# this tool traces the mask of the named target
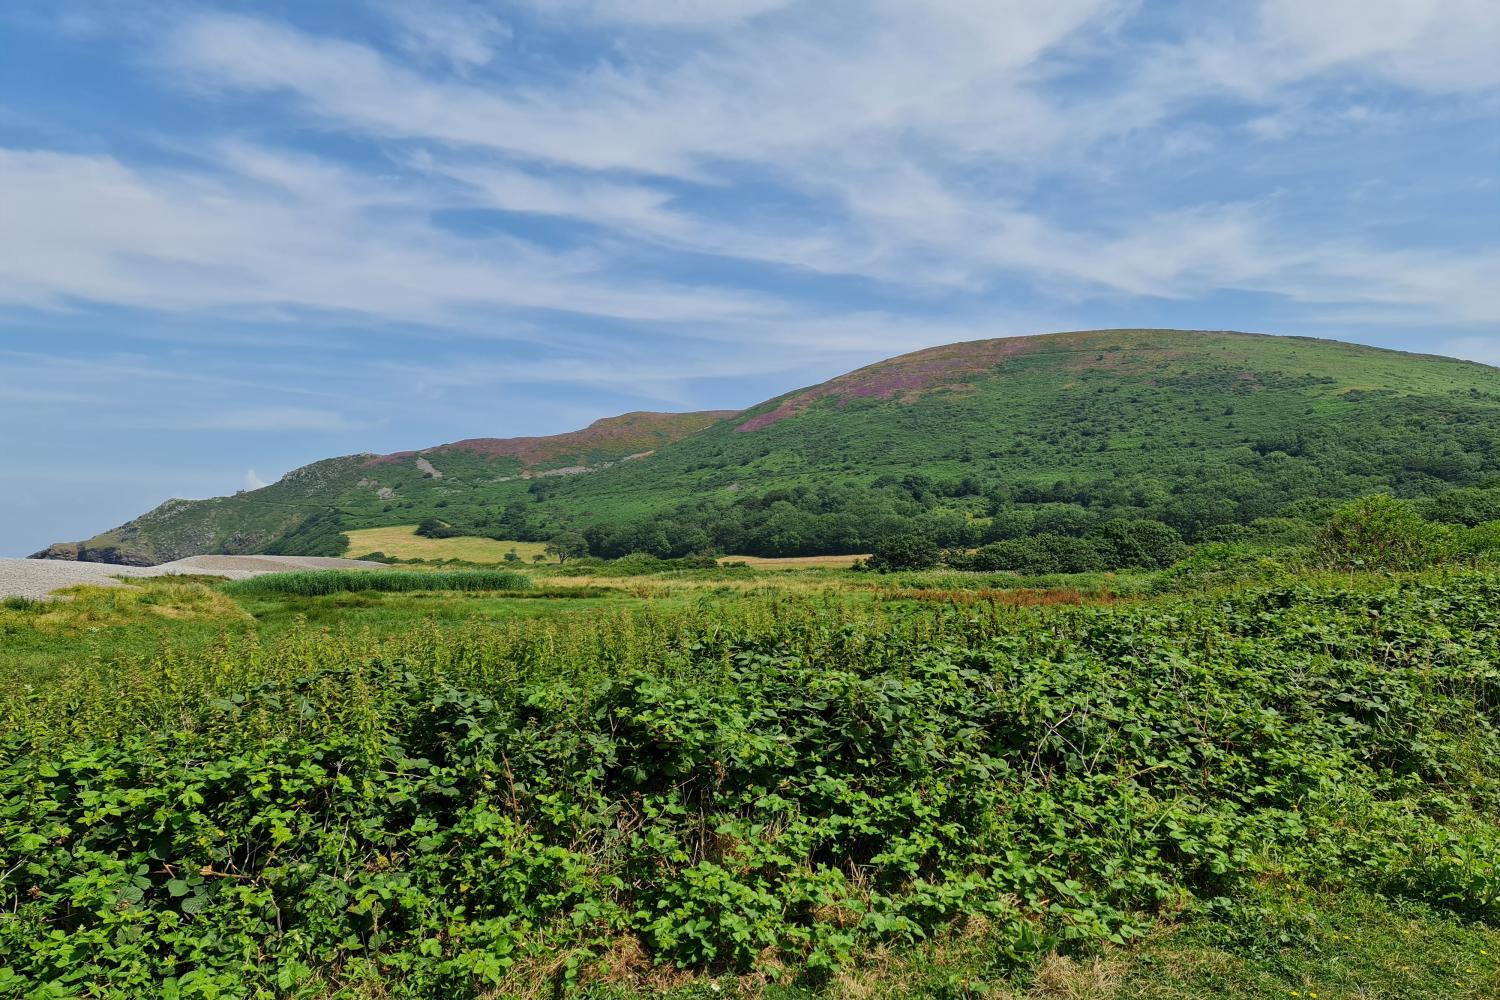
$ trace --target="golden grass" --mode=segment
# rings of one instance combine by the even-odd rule
[[[759,569],[837,568],[850,568],[856,561],[870,557],[866,555],[835,555],[776,558],[734,555],[725,556],[719,560],[721,564],[742,562]]]
[[[557,562],[544,554],[545,543],[498,540],[480,537],[430,538],[418,536],[414,525],[388,527],[353,530],[343,533],[348,540],[347,556],[354,557],[379,552],[396,559],[418,559],[436,561],[452,559],[484,564],[504,564],[507,551],[515,550],[524,564],[533,564],[535,555],[543,555],[545,562]]]
[[[126,625],[151,617],[177,621],[192,620],[253,621],[252,617],[224,593],[201,582],[180,582],[169,576],[149,578],[126,578],[124,587],[102,587],[84,584],[57,591],[62,599],[50,602],[34,620],[39,625],[53,628],[90,629]]]

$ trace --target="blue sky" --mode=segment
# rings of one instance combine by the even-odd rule
[[[895,353],[962,339],[1110,326],[1170,326],[1308,334],[1500,363],[1500,5],[1490,0],[1273,0],[1213,4],[1144,0],[365,0],[226,2],[9,0],[0,7],[0,554],[19,554],[107,529],[169,497],[226,494],[327,455],[412,448],[468,436],[558,433],[623,410],[739,407]]]

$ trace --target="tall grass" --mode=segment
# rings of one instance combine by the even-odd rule
[[[319,570],[266,574],[225,585],[226,592],[239,595],[286,594],[302,596],[322,596],[348,592],[377,591],[381,592],[522,590],[531,587],[531,579],[523,573],[492,570],[476,570],[433,572],[415,572],[395,570]]]

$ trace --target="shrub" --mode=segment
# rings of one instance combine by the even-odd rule
[[[898,534],[875,543],[869,563],[871,568],[881,571],[885,571],[929,568],[937,564],[941,555],[935,543],[925,536],[914,534]]]
[[[1457,536],[1457,546],[1464,554],[1483,555],[1500,551],[1500,519],[1479,524],[1459,532]]]
[[[1316,548],[1320,561],[1329,568],[1346,569],[1411,570],[1437,562],[1454,550],[1454,534],[1445,527],[1425,521],[1411,505],[1385,494],[1377,494],[1349,502],[1336,509],[1318,534]]]
[[[826,970],[984,923],[996,972],[1049,948],[1084,949],[1135,936],[1148,918],[1252,906],[1257,886],[1294,876],[1299,887],[1355,884],[1488,922],[1500,918],[1500,839],[1494,833],[1497,675],[1475,651],[1492,647],[1500,583],[1480,575],[1388,584],[1378,592],[1286,582],[1209,599],[1001,614],[962,609],[891,618],[881,609],[782,599],[748,619],[724,604],[663,618],[576,619],[531,631],[472,630],[464,641],[293,634],[274,647],[184,646],[85,690],[30,692],[0,704],[0,995],[491,997],[542,981],[551,996],[583,995],[579,978],[625,971],[605,957],[627,940],[649,961],[712,971]],[[119,694],[123,682],[148,696],[132,705]]]
[[[1180,559],[1186,550],[1179,534],[1169,526],[1157,521],[1114,519],[1101,525],[1097,534],[1101,548],[1111,566],[1119,567],[1165,568]]]
[[[415,534],[423,537],[434,538],[441,538],[462,537],[471,533],[464,529],[453,526],[436,518],[429,517],[422,520],[415,529]]]
[[[644,553],[634,553],[611,560],[606,560],[595,557],[586,557],[574,560],[557,572],[561,576],[574,576],[626,577],[685,570],[722,569],[715,557],[707,555],[686,556],[674,559],[664,559]],[[749,568],[740,562],[738,567]]]
[[[1025,538],[996,542],[982,547],[972,554],[950,554],[949,561],[956,568],[989,572],[1008,571],[1031,574],[1092,572],[1108,568],[1108,562],[1095,539],[1069,537],[1050,534],[1039,534]]]
[[[1487,489],[1470,487],[1455,489],[1420,502],[1419,510],[1428,519],[1439,522],[1474,527],[1500,518],[1500,489]]]
[[[1080,537],[1088,533],[1095,522],[1095,516],[1078,504],[1066,503],[1048,503],[1041,505],[1036,509],[1031,530],[1032,534],[1047,534]]]

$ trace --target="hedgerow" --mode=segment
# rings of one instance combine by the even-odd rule
[[[1161,909],[1227,913],[1248,905],[1247,886],[1268,876],[1350,883],[1492,921],[1500,919],[1500,694],[1500,579],[1473,574],[1364,590],[1279,584],[1231,598],[1068,610],[919,613],[866,630],[835,608],[793,604],[761,626],[696,621],[645,656],[606,635],[587,664],[544,654],[499,664],[466,653],[439,669],[417,658],[343,662],[180,708],[176,723],[87,738],[37,725],[0,743],[0,989],[51,986],[62,995],[270,996],[378,981],[386,995],[467,997],[516,977],[551,979],[560,992],[597,974],[626,941],[658,963],[713,970],[833,970],[878,944],[922,941],[966,920],[985,923],[997,953],[1019,962],[1043,949],[1129,939]]]
[[[289,594],[301,596],[320,596],[347,592],[480,591],[528,589],[531,585],[530,577],[522,573],[493,570],[462,570],[427,572],[395,570],[314,570],[264,574],[224,585],[227,591],[234,594]]]

